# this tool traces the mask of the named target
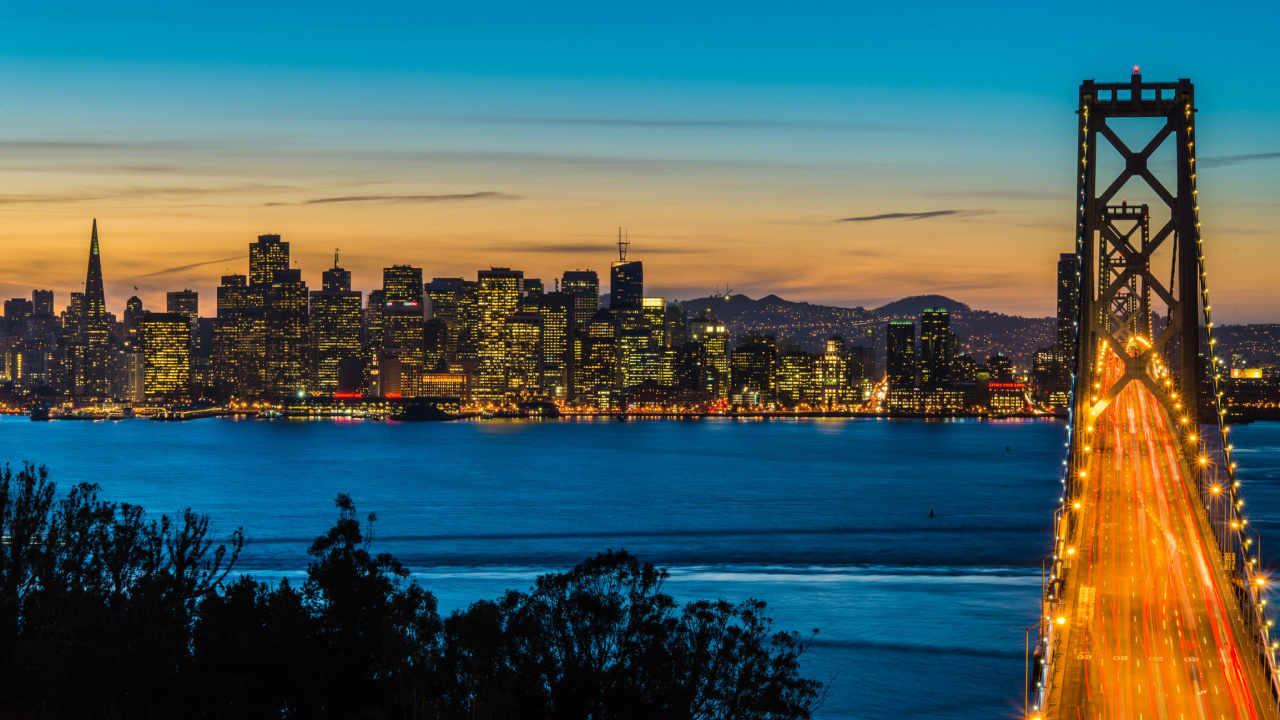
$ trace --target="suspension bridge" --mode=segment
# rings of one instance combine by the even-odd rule
[[[1041,619],[1028,630],[1026,714],[1029,718],[1087,720],[1279,718],[1276,649],[1266,595],[1269,580],[1259,568],[1260,539],[1247,520],[1222,399],[1221,376],[1226,364],[1216,353],[1197,194],[1194,89],[1191,81],[1145,83],[1136,67],[1128,83],[1083,82],[1079,94],[1078,143],[1076,331],[1072,404],[1060,506],[1054,514],[1054,549],[1045,561]],[[1130,203],[1122,190],[1146,199]]]

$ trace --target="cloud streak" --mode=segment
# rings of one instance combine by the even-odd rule
[[[843,218],[834,221],[839,223],[858,222],[867,222],[883,220],[901,220],[912,221],[930,218],[959,215],[964,211],[958,210],[935,210],[937,211],[914,212],[904,213],[900,212]]]
[[[1269,152],[1265,153],[1259,153],[1225,156],[1200,158],[1197,162],[1202,167],[1214,168],[1231,166],[1247,162],[1276,159],[1280,159],[1280,152]]]
[[[148,278],[179,272],[211,264],[225,262],[239,261],[247,258],[247,255],[199,262],[165,269],[139,276],[139,279]]]
[[[479,200],[518,200],[520,196],[505,193],[490,191],[468,193],[433,195],[373,195],[332,197],[307,200],[297,203],[272,202],[263,204],[267,206],[306,205],[340,204],[345,203],[428,203]]]

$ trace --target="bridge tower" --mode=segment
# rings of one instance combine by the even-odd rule
[[[1058,646],[1059,636],[1071,638],[1068,614],[1083,624],[1091,622],[1096,586],[1084,583],[1070,555],[1082,540],[1102,544],[1127,536],[1102,524],[1086,490],[1096,494],[1103,489],[1102,438],[1088,439],[1105,412],[1130,382],[1146,387],[1156,404],[1147,424],[1170,440],[1172,461],[1166,474],[1129,465],[1131,485],[1120,485],[1113,473],[1105,489],[1136,493],[1142,474],[1153,489],[1156,477],[1182,478],[1182,490],[1194,498],[1181,526],[1213,548],[1205,576],[1230,600],[1240,649],[1264,686],[1256,690],[1271,717],[1280,703],[1280,637],[1274,637],[1263,588],[1271,582],[1259,566],[1260,539],[1244,515],[1219,381],[1226,364],[1216,355],[1196,191],[1195,89],[1190,81],[1144,82],[1137,67],[1127,83],[1084,82],[1079,88],[1076,217],[1077,285],[1071,413],[1061,506],[1054,517],[1054,551],[1046,558],[1043,603],[1033,658],[1027,665],[1028,717],[1057,717],[1066,707],[1060,700],[1081,682],[1077,663],[1091,661],[1092,655],[1065,656],[1071,645]]]

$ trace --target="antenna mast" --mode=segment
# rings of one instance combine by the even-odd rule
[[[626,254],[629,243],[629,230],[624,240],[623,229],[619,227],[618,243],[619,253],[619,262],[622,263],[626,262]]]

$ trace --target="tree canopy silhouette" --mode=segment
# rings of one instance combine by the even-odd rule
[[[151,520],[139,506],[102,501],[96,485],[78,484],[60,500],[46,470],[28,464],[16,473],[6,465],[0,476],[0,717],[222,718],[658,718],[748,720],[809,718],[822,701],[822,684],[802,677],[799,661],[810,641],[794,632],[777,632],[763,602],[696,601],[682,606],[662,590],[667,573],[623,551],[602,553],[563,573],[542,575],[528,592],[512,591],[441,618],[435,599],[393,556],[371,551],[373,514],[361,521],[351,498],[338,495],[336,524],[311,544],[305,582],[268,584],[247,576],[228,580],[245,544],[240,529],[218,544],[212,537],[208,518],[186,509],[180,517]]]

